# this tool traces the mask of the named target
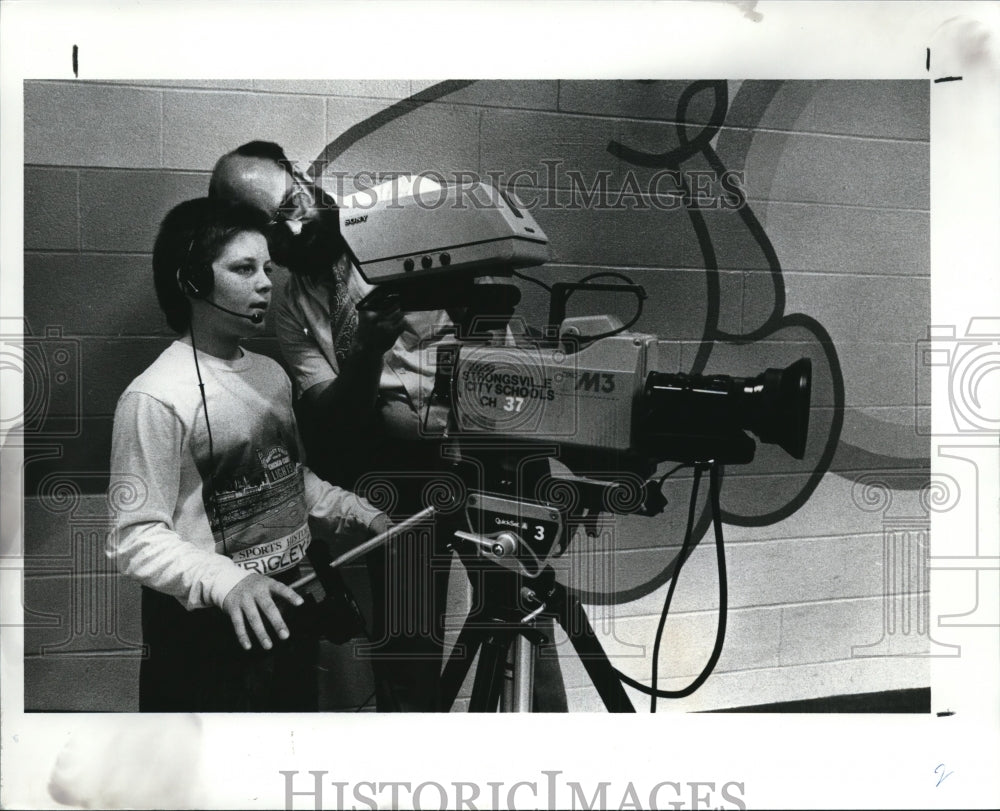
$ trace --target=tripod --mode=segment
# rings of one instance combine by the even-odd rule
[[[467,616],[442,675],[442,706],[448,709],[452,706],[478,652],[479,656],[469,707],[470,712],[496,712],[505,686],[508,662],[512,661],[512,687],[507,690],[506,710],[524,712],[531,711],[532,676],[538,646],[546,641],[544,635],[533,626],[533,619],[550,615],[563,628],[609,712],[635,712],[634,708],[594,632],[578,599],[555,579],[553,570],[548,565],[528,587],[522,577],[504,570],[472,569],[481,573],[486,601]],[[539,604],[525,615],[522,603]]]

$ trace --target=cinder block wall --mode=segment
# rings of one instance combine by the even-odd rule
[[[929,685],[926,579],[904,579],[887,595],[894,542],[912,551],[930,526],[920,491],[929,476],[926,403],[913,402],[921,379],[914,348],[929,323],[928,88],[926,82],[410,82],[30,82],[25,85],[25,317],[43,358],[27,384],[27,416],[35,428],[25,453],[26,619],[25,706],[37,710],[135,710],[139,638],[137,587],[109,573],[100,551],[107,528],[105,494],[112,413],[121,390],[172,340],[151,290],[150,252],[158,223],[172,204],[207,192],[208,173],[218,155],[252,138],[276,140],[296,159],[332,158],[326,178],[337,192],[336,173],[473,172],[511,182],[551,240],[552,262],[534,273],[550,281],[576,279],[600,269],[625,273],[650,293],[636,329],[660,337],[659,369],[748,376],[807,355],[815,366],[810,441],[802,462],[762,443],[752,464],[727,469],[722,492],[729,578],[728,636],[715,673],[699,691],[670,708],[707,709]],[[577,536],[557,566],[578,590],[614,664],[641,682],[648,679],[654,630],[682,536],[692,478],[686,470],[666,482],[669,506],[661,517],[608,517],[597,539]],[[715,553],[703,518],[700,543],[681,574],[661,656],[661,687],[682,688],[701,670],[714,642],[718,602]],[[739,210],[692,209],[649,194],[677,189],[668,182],[650,187],[663,169],[740,172],[748,204]],[[368,671],[341,648],[325,651],[324,693],[330,708],[353,706],[368,694]],[[602,705],[564,637],[559,640],[572,709],[597,711]],[[628,320],[632,302],[582,295],[573,300],[576,313],[608,312]],[[536,288],[523,284],[522,316],[538,323],[546,307]],[[272,332],[251,348],[280,358]]]

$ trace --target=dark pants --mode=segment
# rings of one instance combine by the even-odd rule
[[[366,556],[372,595],[372,625],[369,645],[364,646],[364,655],[371,663],[375,679],[377,710],[381,712],[435,712],[441,710],[439,689],[444,647],[444,615],[446,611],[451,554],[447,547],[454,529],[455,516],[444,515],[429,524],[399,535],[390,545]],[[440,463],[434,444],[400,442],[369,457],[370,470],[356,480],[360,494],[368,493],[377,504],[379,488],[389,486],[394,504],[387,505],[392,519],[399,523],[425,507],[424,490]]]
[[[444,632],[443,618],[447,599],[447,568],[441,568],[451,560],[434,531],[405,535],[392,544],[391,548],[370,554],[366,561],[372,590],[373,618],[369,644],[363,647],[363,656],[371,662],[375,681],[377,710],[381,712],[434,712],[440,710],[439,682],[443,658]]]
[[[142,617],[143,639],[149,654],[140,664],[139,710],[143,712],[313,712],[318,709],[317,661],[318,655],[318,637],[303,616],[294,610],[283,612],[290,631],[290,639],[282,641],[270,633],[274,645],[270,651],[264,651],[256,641],[251,651],[245,651],[240,647],[228,616],[215,607],[187,611],[173,597],[142,587]]]

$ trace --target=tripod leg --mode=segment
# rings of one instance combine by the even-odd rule
[[[441,709],[446,712],[451,708],[472,665],[477,651],[483,642],[485,632],[479,628],[475,628],[475,619],[469,616],[464,624],[442,673],[440,683]]]
[[[533,711],[532,707],[535,665],[535,647],[529,639],[522,634],[518,634],[513,641],[512,650],[512,678],[504,693],[503,712],[529,713]]]
[[[470,712],[496,712],[505,680],[505,673],[508,654],[512,640],[509,632],[494,631],[482,642],[469,708]]]
[[[578,599],[567,592],[564,587],[556,583],[556,596],[554,600],[557,620],[566,632],[589,676],[609,712],[636,712],[619,678],[612,667]]]

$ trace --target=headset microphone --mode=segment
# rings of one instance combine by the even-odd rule
[[[251,313],[241,313],[222,306],[210,300],[207,296],[211,291],[211,286],[207,287],[204,294],[191,278],[182,278],[183,267],[177,270],[177,282],[182,292],[187,296],[200,299],[211,306],[223,312],[249,320],[254,324],[261,324],[264,319],[264,313],[260,311],[255,311]]]
[[[221,306],[207,298],[203,298],[202,301],[219,310],[229,314],[250,320],[254,324],[260,324],[264,319],[264,313],[260,311],[255,311],[251,313],[240,313]]]

